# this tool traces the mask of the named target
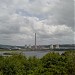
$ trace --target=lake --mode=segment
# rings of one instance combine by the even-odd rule
[[[66,51],[52,51],[46,50],[48,51],[15,51],[12,53],[20,53],[26,56],[27,57],[32,56],[36,56],[37,58],[41,58],[42,57],[48,53],[51,52],[53,52],[61,54],[65,52]],[[3,54],[5,53],[11,53],[13,51],[2,51],[1,50],[0,55],[4,56],[8,56]]]
[[[53,52],[61,54],[65,52],[63,51],[27,51],[22,53],[24,54],[22,55],[26,55],[27,57],[31,56],[35,56],[39,58],[43,57],[45,55],[50,52]]]

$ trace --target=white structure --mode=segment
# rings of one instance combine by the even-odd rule
[[[51,43],[50,48],[51,49],[53,49],[53,45]]]
[[[56,44],[56,49],[59,49],[59,44]]]
[[[59,49],[59,44],[53,45],[52,43],[50,46],[50,49]]]
[[[31,45],[29,45],[28,48],[31,48]]]

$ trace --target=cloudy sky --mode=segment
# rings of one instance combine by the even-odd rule
[[[34,43],[34,33],[38,34],[37,35],[37,44],[66,44],[64,43],[69,44],[69,43],[73,44],[74,42],[74,33],[75,35],[74,26],[74,0],[0,0],[0,44],[4,44],[17,45],[23,45],[28,44],[29,46],[29,44],[33,45]]]

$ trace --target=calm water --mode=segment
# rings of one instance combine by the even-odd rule
[[[31,56],[35,56],[39,58],[43,57],[45,55],[50,52],[54,52],[52,51],[18,51],[18,53],[22,53],[24,55],[28,57]],[[4,56],[6,56],[2,54],[4,53],[11,53],[11,51],[7,52],[9,51],[2,51],[4,52],[0,52],[0,55]],[[60,54],[64,53],[64,51],[54,51],[55,53],[59,53]]]
[[[28,57],[31,56],[35,56],[39,58],[43,57],[45,55],[50,52],[54,52],[52,51],[27,51],[22,53]],[[64,53],[64,51],[54,51],[55,53],[59,53],[60,54]]]

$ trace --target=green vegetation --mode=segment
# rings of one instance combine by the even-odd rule
[[[66,52],[61,55],[58,53],[49,53],[44,56],[40,59],[35,57],[36,56],[27,58],[24,56],[19,54],[15,55],[15,54],[9,57],[6,57],[0,56],[0,75],[75,75],[75,51],[68,51]]]

